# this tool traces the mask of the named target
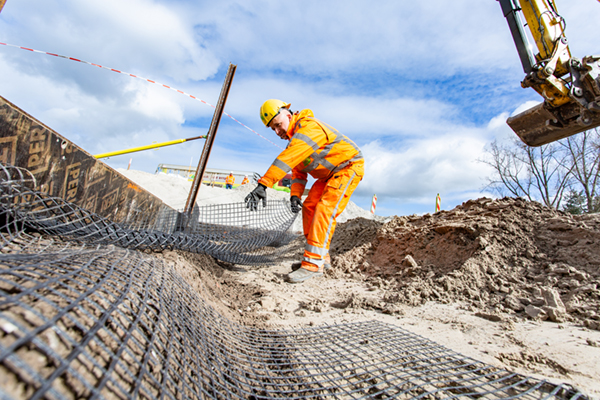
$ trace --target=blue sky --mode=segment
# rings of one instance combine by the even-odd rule
[[[377,215],[406,215],[433,211],[436,193],[441,193],[442,209],[449,209],[469,199],[492,195],[481,191],[491,171],[477,160],[483,158],[485,146],[495,139],[504,140],[514,135],[504,122],[511,113],[541,99],[534,91],[520,88],[523,72],[507,26],[497,0],[438,0],[418,2],[384,1],[375,2],[319,1],[287,2],[266,1],[34,0],[8,0],[0,16],[0,42],[70,56],[156,80],[216,104],[229,62],[238,66],[225,111],[274,143],[285,144],[260,122],[257,111],[265,99],[278,98],[291,103],[294,110],[309,108],[320,118],[353,139],[362,149],[366,159],[366,174],[351,200],[368,210],[373,194],[378,196]],[[0,95],[93,154],[205,134],[210,124],[213,108],[163,87],[88,65],[0,45]],[[223,117],[208,167],[257,171],[262,174],[281,150],[227,117]],[[594,31],[600,19],[600,3],[595,0],[556,0],[559,13],[566,19],[571,52],[576,57],[600,53],[600,44]],[[111,158],[105,162],[114,168],[125,168],[132,157],[132,169],[154,172],[159,162],[196,166],[204,141],[195,142]]]

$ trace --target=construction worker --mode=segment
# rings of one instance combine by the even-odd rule
[[[233,176],[233,172],[230,172],[225,181],[226,185],[225,186],[226,189],[232,189],[233,185],[235,182],[235,177]]]
[[[241,184],[244,185],[250,182],[249,181],[249,180],[247,175],[245,175],[243,180]]]
[[[260,117],[265,126],[270,127],[282,139],[290,141],[287,148],[282,151],[264,175],[258,182],[258,186],[245,198],[246,206],[252,210],[257,210],[260,200],[266,208],[266,188],[271,187],[292,170],[292,180],[290,196],[292,212],[296,213],[302,210],[303,220],[303,229],[306,240],[304,255],[299,268],[287,275],[287,280],[292,283],[298,283],[323,274],[323,270],[330,267],[329,247],[336,225],[336,219],[345,208],[351,195],[364,175],[364,160],[360,149],[349,139],[330,126],[315,118],[312,111],[307,109],[297,112],[290,111],[290,105],[280,100],[272,99],[263,103],[260,110]],[[307,181],[307,173],[316,179],[303,204],[301,200]]]

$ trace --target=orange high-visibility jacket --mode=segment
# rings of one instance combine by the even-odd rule
[[[232,186],[235,182],[235,177],[232,175],[228,175],[226,178],[226,184],[232,184]]]
[[[306,109],[292,116],[287,133],[290,141],[286,149],[282,151],[265,174],[258,182],[270,188],[292,170],[291,196],[302,197],[307,181],[307,173],[319,180],[327,180],[337,172],[352,163],[363,159],[362,153],[353,141],[341,134],[336,130],[315,118],[311,110]]]
[[[243,184],[249,183],[249,179],[245,177],[242,182],[242,185],[245,185]]]

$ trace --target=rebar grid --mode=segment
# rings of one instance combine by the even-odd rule
[[[150,254],[106,244],[85,245],[54,239],[24,230],[29,223],[46,224],[44,218],[18,220],[23,214],[23,192],[18,195],[8,192],[22,190],[20,185],[4,190],[8,197],[0,197],[0,216],[2,235],[0,243],[0,399],[146,398],[151,399],[265,399],[273,398],[312,399],[422,398],[431,399],[466,397],[476,398],[569,399],[586,398],[568,386],[539,381],[470,359],[398,327],[375,321],[297,329],[293,331],[262,330],[241,325],[222,316],[170,266]],[[78,231],[88,234],[84,221],[78,219]],[[70,217],[64,217],[56,231],[61,231]],[[117,230],[108,237],[122,238]]]
[[[0,397],[20,399],[119,398],[219,399],[318,398],[356,399],[375,398],[452,398],[464,396],[479,398],[583,398],[566,386],[556,386],[496,368],[463,356],[400,328],[375,321],[300,329],[292,331],[259,330],[238,324],[222,317],[170,267],[154,256],[112,246],[66,249],[56,243],[37,248],[38,253],[25,252],[0,254]]]
[[[269,200],[266,207],[253,212],[242,203],[214,205],[195,207],[190,219],[184,214],[165,207],[157,217],[141,214],[129,215],[127,220],[118,223],[88,211],[59,197],[51,197],[30,188],[36,184],[27,171],[14,167],[0,165],[0,206],[4,211],[8,232],[19,232],[22,225],[50,235],[91,244],[113,244],[124,248],[161,250],[174,249],[197,253],[204,253],[226,262],[248,265],[267,265],[275,263],[281,254],[288,250],[284,246],[298,236],[289,231],[296,217],[291,211],[289,200]]]

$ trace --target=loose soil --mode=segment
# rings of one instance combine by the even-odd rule
[[[509,198],[497,200],[484,198],[466,202],[452,210],[424,216],[395,217],[387,222],[357,218],[338,225],[331,245],[332,269],[322,276],[294,286],[284,281],[292,263],[300,259],[304,245],[303,237],[296,240],[293,251],[277,265],[251,269],[217,262],[209,257],[178,252],[162,253],[210,303],[226,316],[246,324],[275,329],[292,329],[299,326],[331,324],[374,319],[401,326],[467,356],[510,370],[556,383],[568,383],[595,398],[600,396],[600,221],[600,215],[574,216],[545,207],[538,203]]]

